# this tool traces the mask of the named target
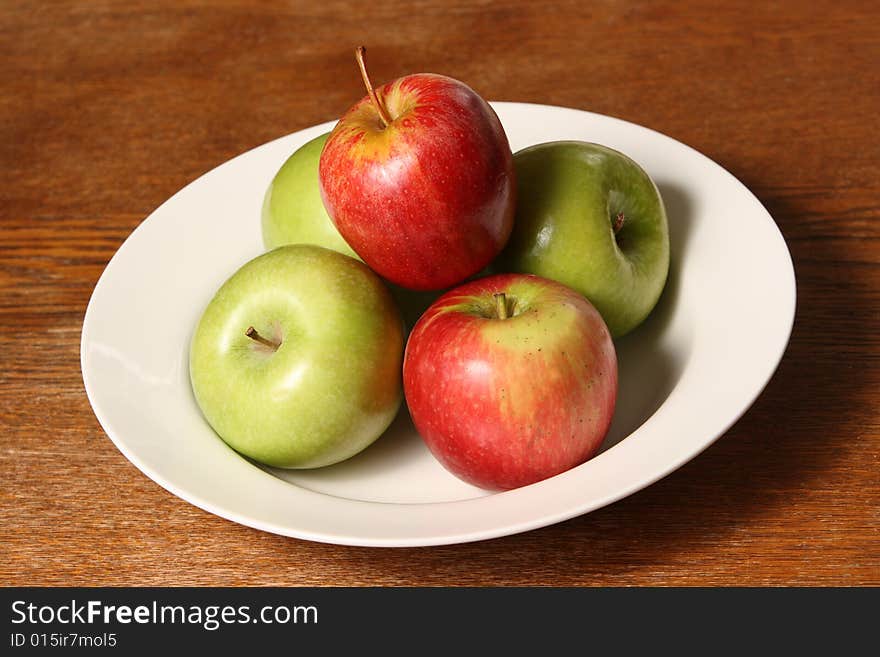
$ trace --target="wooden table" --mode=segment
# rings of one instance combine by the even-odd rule
[[[2,164],[0,255],[0,501],[0,585],[880,585],[880,320],[880,11],[870,3],[830,1],[765,3],[481,2],[344,2],[109,2],[5,3],[0,13]],[[790,346],[773,380],[749,412],[707,451],[666,479],[609,507],[548,528],[490,541],[441,548],[375,549],[318,544],[268,534],[220,519],[175,497],[146,478],[118,452],[97,423],[84,393],[79,364],[80,329],[86,304],[104,266],[129,233],[157,206],[189,181],[238,153],[301,128],[336,118],[362,93],[351,49],[368,44],[374,81],[429,69],[464,80],[489,99],[539,102],[586,109],[646,125],[685,142],[717,161],[751,188],[775,218],[793,254],[798,284],[798,309]]]

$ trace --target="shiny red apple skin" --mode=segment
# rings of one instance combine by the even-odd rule
[[[527,274],[502,274],[469,282],[441,296],[417,322],[408,340],[404,360],[404,394],[416,428],[435,457],[454,475],[483,489],[504,490],[532,484],[579,465],[595,454],[610,427],[617,395],[617,359],[611,336],[599,313],[582,295],[559,283]],[[504,293],[514,316],[499,320],[494,309],[494,294]]]
[[[322,151],[319,166],[320,191],[329,216],[345,240],[374,271],[402,287],[419,290],[437,290],[454,286],[487,266],[506,244],[512,230],[516,189],[512,155],[506,134],[492,107],[464,83],[442,75],[417,74],[400,78],[377,89],[377,98],[387,109],[392,121],[386,128],[369,96],[356,103],[337,123]]]

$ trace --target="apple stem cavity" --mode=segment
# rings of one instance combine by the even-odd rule
[[[503,320],[507,319],[509,315],[508,314],[507,299],[505,293],[498,293],[493,295],[495,300],[496,308],[497,318]]]
[[[625,216],[623,212],[618,212],[612,223],[613,231],[616,236],[624,224],[625,220]]]
[[[275,351],[279,348],[281,343],[270,340],[262,336],[255,330],[253,326],[249,326],[245,333],[246,336],[254,341]]]
[[[378,113],[384,128],[388,127],[392,121],[388,111],[380,101],[371,82],[367,71],[365,62],[366,48],[360,45],[356,50],[355,55],[361,74],[369,96]]]

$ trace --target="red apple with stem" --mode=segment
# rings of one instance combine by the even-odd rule
[[[437,74],[410,74],[374,90],[366,70],[363,47],[359,47],[356,56],[368,94],[345,113],[334,128],[323,149],[318,166],[322,198],[328,214],[344,239],[373,270],[399,286],[419,290],[437,290],[454,286],[487,266],[503,248],[512,230],[515,198],[515,182],[512,154],[504,129],[491,106],[463,82]]]
[[[404,393],[414,424],[433,454],[453,475],[485,489],[510,489],[534,483],[581,464],[595,454],[610,427],[617,395],[617,365],[615,349],[607,327],[597,310],[579,293],[559,283],[528,274],[503,274],[471,281],[441,296],[417,322],[408,340],[404,360]]]

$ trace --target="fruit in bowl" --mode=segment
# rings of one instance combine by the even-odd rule
[[[509,237],[513,221],[516,190],[512,155],[505,131],[491,106],[464,83],[442,75],[416,74],[402,77],[374,90],[364,64],[362,47],[357,50],[357,57],[368,93],[342,116],[328,138],[319,161],[319,183],[325,207],[343,238],[375,272],[397,285],[416,290],[437,290],[450,287],[482,270],[497,256]]]
[[[264,464],[285,468],[313,468],[340,462],[363,450],[381,435],[397,414],[402,398],[401,369],[404,344],[402,320],[387,288],[361,261],[315,245],[290,245],[277,248],[244,264],[219,288],[198,322],[190,346],[190,377],[195,398],[206,420],[226,443],[242,454]]]
[[[269,250],[288,244],[315,244],[360,259],[339,233],[326,211],[321,198],[318,180],[318,168],[321,151],[330,133],[326,133],[311,140],[294,151],[285,161],[271,181],[264,196],[261,217],[262,236],[265,247]],[[403,316],[406,326],[411,328],[418,318],[437,297],[440,293],[410,290],[389,283],[389,288],[395,301]]]
[[[261,216],[263,242],[268,251],[282,245],[301,243],[321,246],[358,258],[354,251],[341,236],[328,215],[321,199],[318,177],[318,164],[321,152],[330,133],[325,133],[307,142],[290,155],[273,178],[265,193]]]
[[[406,348],[403,373],[405,395],[414,424],[433,454],[447,469],[460,478],[485,489],[504,490],[535,483],[581,464],[595,454],[610,426],[617,397],[617,365],[615,348],[608,330],[597,310],[579,293],[555,281],[525,274],[501,274],[469,282],[443,295],[425,313],[411,332]]]
[[[635,162],[624,154],[601,145],[577,141],[557,141],[532,146],[517,152],[514,157],[518,187],[518,196],[515,225],[510,240],[493,267],[496,271],[530,273],[560,281],[585,295],[601,313],[615,339],[629,332],[644,320],[655,306],[665,285],[669,266],[669,235],[665,209],[658,189],[647,173]]]

